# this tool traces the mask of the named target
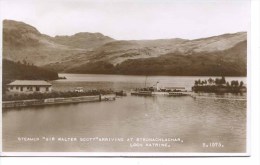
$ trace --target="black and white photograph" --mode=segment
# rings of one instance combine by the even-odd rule
[[[250,58],[250,0],[54,0],[1,0],[2,46],[2,151],[1,155],[8,156],[165,156],[250,156],[249,148],[250,112],[249,106],[250,98],[250,76],[248,68],[248,62]]]

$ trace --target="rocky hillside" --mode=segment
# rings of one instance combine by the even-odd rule
[[[51,37],[47,35],[41,33],[35,28],[27,24],[20,22],[9,20],[3,20],[3,57],[10,60],[17,61],[21,61],[25,60],[30,63],[32,63],[39,66],[48,64],[52,62],[58,62],[67,58],[75,57],[75,55],[88,52],[88,48],[92,48],[97,47],[105,43],[114,40],[99,33],[79,33],[72,36],[61,36]]]
[[[54,41],[57,43],[64,45],[70,46],[75,48],[86,49],[91,49],[96,48],[103,45],[104,44],[115,40],[111,38],[100,33],[94,33],[82,32],[71,36],[55,36],[53,40]]]
[[[92,61],[107,61],[113,64],[120,64],[120,63],[130,59],[135,59],[157,57],[167,54],[171,53],[175,53],[185,55],[191,55],[195,53],[208,52],[210,53],[215,52],[227,50],[233,47],[239,43],[246,40],[246,33],[238,33],[234,34],[228,34],[202,39],[194,40],[174,39],[139,41],[120,41],[110,42],[94,50],[92,53],[88,54],[88,59]]]
[[[65,72],[74,73],[93,73],[98,74],[102,73],[109,74],[120,74],[143,75],[157,75],[194,76],[223,76],[221,75],[230,76],[246,76],[246,51],[247,43],[248,42],[244,41],[239,43],[235,46],[229,49],[221,51],[210,52],[206,52],[194,53],[190,55],[184,55],[181,53],[177,52],[150,58],[130,59],[116,65],[115,66],[107,62],[102,61],[94,62],[90,62],[70,68]]]
[[[61,72],[86,73],[102,73],[125,74],[129,74],[184,75],[209,75],[224,74],[229,69],[228,75],[244,76],[246,74],[247,40],[247,32],[242,32],[192,40],[181,39],[179,38],[154,40],[116,40],[99,33],[80,33],[70,36],[61,36],[51,37],[40,33],[38,30],[31,26],[21,22],[6,20],[4,22],[3,37],[4,47],[3,54],[4,58],[16,61],[20,61],[25,60],[34,64],[55,70]]]

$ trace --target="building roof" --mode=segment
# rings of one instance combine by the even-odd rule
[[[18,85],[20,86],[24,86],[22,85],[27,86],[51,86],[53,85],[47,82],[48,81],[40,80],[16,80],[12,82],[7,85],[14,86],[18,86]]]

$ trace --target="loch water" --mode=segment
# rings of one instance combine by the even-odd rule
[[[247,132],[247,98],[246,93],[242,94],[230,94],[196,93],[196,98],[188,96],[178,97],[169,97],[163,96],[147,97],[133,96],[119,97],[114,101],[70,104],[33,107],[3,110],[3,151],[8,152],[104,152],[184,152],[182,153],[191,152],[241,153],[246,152]],[[76,74],[60,74],[68,79],[52,81],[54,91],[63,91],[72,90],[79,86],[85,89],[101,89],[124,90],[129,93],[131,89],[140,88],[147,86],[153,86],[158,80],[161,87],[184,87],[190,90],[196,79],[206,80],[210,77],[187,77],[165,76],[140,76],[106,75]],[[162,139],[181,139],[181,142],[169,142],[167,147],[149,146],[143,147],[133,146],[134,143],[143,145],[146,143],[126,141],[127,138]],[[246,77],[226,77],[226,81],[237,80],[246,82]],[[90,138],[102,138],[106,139],[110,138],[111,141],[87,141]],[[63,138],[63,141],[46,141],[46,138]],[[82,139],[86,141],[66,141],[69,138]],[[205,147],[206,145],[216,144],[221,144],[221,145]],[[123,139],[123,141],[115,141],[115,139]],[[28,139],[21,141],[21,138]],[[27,140],[31,138],[35,140]],[[150,141],[148,143],[155,143]]]

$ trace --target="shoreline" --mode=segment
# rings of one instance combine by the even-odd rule
[[[180,77],[212,77],[214,78],[221,77],[221,75],[178,75],[162,74],[146,74],[148,75],[144,74],[115,74],[117,73],[113,74],[109,73],[108,74],[104,73],[71,73],[61,72],[57,72],[59,76],[60,75],[98,75],[115,76],[157,76],[155,77],[159,76]],[[230,76],[224,76],[227,77],[234,78],[232,77],[246,78],[249,76],[247,75],[243,75],[239,76],[234,75]],[[66,79],[68,79],[67,76]]]
[[[112,94],[102,95],[87,96],[71,97],[63,98],[65,97],[53,98],[39,99],[25,100],[7,101],[2,101],[2,107],[3,109],[16,108],[26,107],[37,106],[43,106],[61,104],[70,104],[74,103],[93,102],[109,101],[113,101],[116,99],[116,95]]]

